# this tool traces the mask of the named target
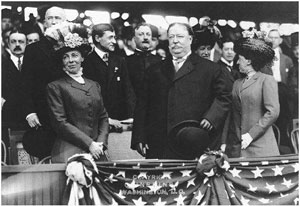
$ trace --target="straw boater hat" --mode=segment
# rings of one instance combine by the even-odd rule
[[[243,34],[243,38],[237,41],[234,48],[235,52],[243,56],[247,59],[250,59],[255,70],[260,70],[264,67],[273,65],[273,59],[274,61],[275,54],[269,42],[267,42],[265,38],[266,34],[267,33],[261,32],[259,32],[254,29],[250,30],[252,31],[244,31]]]

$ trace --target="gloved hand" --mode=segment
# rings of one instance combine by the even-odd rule
[[[241,138],[242,140],[241,145],[241,149],[246,149],[250,144],[253,140],[253,139],[250,135],[249,133],[245,133],[247,134],[243,134]]]

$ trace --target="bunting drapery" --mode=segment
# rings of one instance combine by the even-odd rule
[[[199,160],[184,161],[174,160],[151,160],[131,161],[101,162],[97,163],[97,169],[85,158],[79,155],[69,161],[67,168],[72,162],[80,163],[82,167],[78,169],[83,171],[86,181],[77,181],[74,175],[68,181],[64,195],[63,204],[66,204],[76,196],[78,205],[83,204],[126,205],[208,205],[299,205],[299,190],[298,183],[299,163],[298,156],[293,155],[263,158],[252,158],[245,159],[237,158],[227,159],[226,156],[219,152],[211,152],[200,157]]]

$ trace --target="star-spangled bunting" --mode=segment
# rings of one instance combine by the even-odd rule
[[[176,205],[185,205],[184,202],[184,200],[187,198],[181,194],[180,193],[178,197],[174,199],[177,203]]]
[[[168,178],[166,179],[171,179],[171,176],[172,172],[166,172],[164,171],[162,176],[161,179]]]
[[[283,181],[282,185],[284,185],[288,188],[289,188],[294,184],[290,181],[292,180],[287,180],[284,178],[283,177]]]
[[[256,192],[257,188],[258,187],[254,187],[250,184],[249,183],[249,187],[248,191],[255,192]]]
[[[138,178],[145,177],[143,178],[147,179],[147,172],[140,172],[140,175],[139,173]]]
[[[269,185],[267,182],[265,188],[269,190],[269,194],[271,194],[273,192],[277,192],[276,188],[275,190],[275,185]]]
[[[144,206],[147,202],[142,201],[142,197],[141,196],[138,200],[132,199],[132,200],[136,206]]]
[[[254,178],[262,177],[262,174],[260,174],[264,171],[261,169],[258,168],[260,167],[256,167],[256,170],[252,170],[250,171],[254,174]]]
[[[249,205],[250,200],[245,198],[242,196],[241,195],[241,199],[242,205]]]
[[[183,173],[182,174],[182,177],[186,177],[184,176],[190,177],[190,172],[191,174],[192,170],[184,170],[179,172]]]
[[[277,164],[274,169],[272,169],[274,172],[274,176],[282,175],[282,171],[284,168],[283,167],[279,167]]]
[[[238,170],[235,168],[232,169],[234,170],[229,170],[229,172],[233,175],[231,176],[241,178],[239,174],[242,170]]]
[[[264,204],[275,205],[279,203],[283,205],[290,205],[299,204],[299,186],[298,178],[299,168],[298,157],[276,157],[246,159],[228,160],[228,165],[224,162],[225,168],[216,168],[223,166],[219,165],[205,169],[201,176],[196,169],[197,164],[203,163],[215,159],[204,156],[198,160],[192,161],[166,161],[156,160],[136,162],[104,163],[97,163],[98,169],[100,174],[95,174],[94,185],[98,192],[103,191],[104,193],[99,195],[102,205],[125,205],[129,204],[141,206],[148,205],[154,205],[161,206],[173,204],[174,205],[187,205],[191,204],[198,205],[212,204],[229,205],[241,204],[244,205],[259,205]],[[87,201],[80,201],[80,204],[90,204],[93,199],[93,195],[88,195],[83,197]],[[82,194],[88,194],[89,188]],[[215,175],[213,171],[218,171]],[[67,187],[71,187],[70,183]]]
[[[154,206],[164,206],[168,203],[166,201],[162,201],[160,196],[157,202],[153,202],[154,204]]]
[[[161,186],[159,186],[157,182],[156,180],[153,185],[147,187],[151,189],[150,190],[151,192],[155,193],[161,188],[163,187]]]
[[[187,184],[187,188],[191,185],[195,186],[195,182],[194,182],[196,178],[192,178],[194,179],[189,180]]]

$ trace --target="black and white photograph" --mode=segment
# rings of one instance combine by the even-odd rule
[[[2,34],[1,50],[1,205],[138,205],[299,205],[299,1],[57,1],[6,1],[1,1]]]

